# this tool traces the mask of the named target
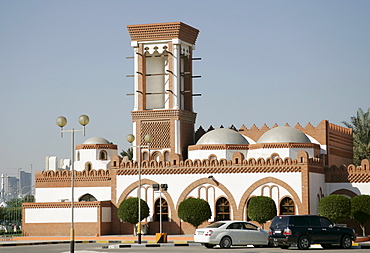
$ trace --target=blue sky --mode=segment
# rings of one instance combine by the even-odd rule
[[[338,124],[356,114],[358,108],[370,108],[370,1],[330,1],[221,1],[213,0],[163,1],[75,0],[71,1],[35,0],[1,0],[0,5],[0,155],[0,173],[16,175],[19,168],[28,172],[33,164],[33,171],[43,170],[46,156],[55,154],[59,158],[69,158],[71,147],[70,133],[60,138],[59,129],[54,120],[62,114],[69,120],[66,129],[79,128],[78,116],[86,113],[91,119],[85,138],[81,133],[76,133],[76,144],[80,144],[89,137],[101,136],[118,145],[120,150],[127,149],[126,134],[133,132],[130,113],[133,107],[133,97],[125,95],[133,92],[133,80],[125,76],[133,73],[133,62],[125,57],[133,55],[126,25],[181,21],[200,30],[194,55],[203,59],[194,63],[194,74],[203,76],[194,80],[194,93],[201,93],[202,97],[194,97],[194,110],[198,113],[196,127],[245,126],[249,128],[254,124],[260,128],[265,122],[268,126],[289,124],[293,126],[298,122],[303,126],[310,122],[315,126],[323,119]]]

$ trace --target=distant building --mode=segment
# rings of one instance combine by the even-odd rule
[[[345,128],[324,120],[316,126],[308,125],[258,127],[254,125],[250,128],[244,126],[214,129],[214,127],[194,129],[197,114],[193,110],[193,72],[192,63],[195,59],[193,52],[199,30],[180,22],[128,26],[134,53],[133,61],[134,69],[134,104],[132,113],[133,132],[136,137],[134,143],[134,162],[119,156],[117,146],[104,138],[93,137],[76,146],[74,206],[76,235],[133,234],[133,225],[120,222],[117,216],[117,209],[123,200],[140,195],[150,206],[150,216],[143,221],[149,223],[149,233],[159,232],[159,206],[163,211],[163,232],[171,234],[192,234],[195,228],[178,218],[177,211],[179,204],[187,198],[203,198],[211,205],[212,217],[207,223],[219,220],[248,220],[248,202],[254,196],[269,196],[274,200],[279,214],[317,214],[320,199],[331,194],[340,194],[350,197],[362,194],[370,194],[370,168],[368,160],[364,160],[359,168],[352,165],[353,149],[352,129]],[[36,203],[24,203],[23,231],[25,235],[69,235],[71,212],[71,173],[69,169],[55,169],[56,159],[47,159],[52,168],[36,173]],[[162,201],[152,184],[168,184],[168,189],[162,195]],[[245,110],[251,110],[252,104],[243,108],[236,108],[242,118]],[[149,145],[144,141],[146,134],[152,134],[153,140]],[[139,190],[138,173],[139,165],[141,169],[141,186]],[[235,57],[244,57],[241,52],[234,51]],[[113,119],[106,124],[109,132],[109,125],[114,123]],[[139,150],[138,146],[145,146]]]
[[[19,195],[22,197],[26,195],[31,195],[32,193],[32,181],[31,174],[30,172],[20,171],[20,188]]]

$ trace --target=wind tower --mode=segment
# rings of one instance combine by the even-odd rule
[[[200,58],[193,58],[193,52],[199,31],[192,27],[181,22],[164,23],[133,25],[127,26],[131,39],[131,45],[134,50],[134,74],[129,76],[134,77],[134,94],[128,94],[134,96],[134,108],[132,112],[133,130],[136,137],[134,145],[147,145],[144,140],[145,135],[152,134],[153,140],[150,144],[150,160],[160,160],[169,161],[171,157],[186,158],[188,145],[194,144],[194,127],[196,115],[193,111],[193,97],[200,94],[193,94],[193,86],[192,79],[200,76],[193,76],[192,61]],[[144,159],[148,159],[147,153],[143,153]]]

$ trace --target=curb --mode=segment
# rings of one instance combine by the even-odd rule
[[[156,244],[158,243],[154,243],[152,244],[127,244],[113,245],[103,246],[102,248],[110,249],[125,248],[142,248],[159,247],[175,247],[194,246],[201,246],[201,244],[199,243],[164,243]]]

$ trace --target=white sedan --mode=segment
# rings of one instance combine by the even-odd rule
[[[262,229],[251,223],[243,221],[218,221],[211,224],[204,228],[196,229],[194,236],[194,242],[200,243],[208,248],[212,248],[218,244],[221,248],[229,248],[233,245],[254,245],[254,247],[259,247],[264,245],[268,245],[268,231]]]

